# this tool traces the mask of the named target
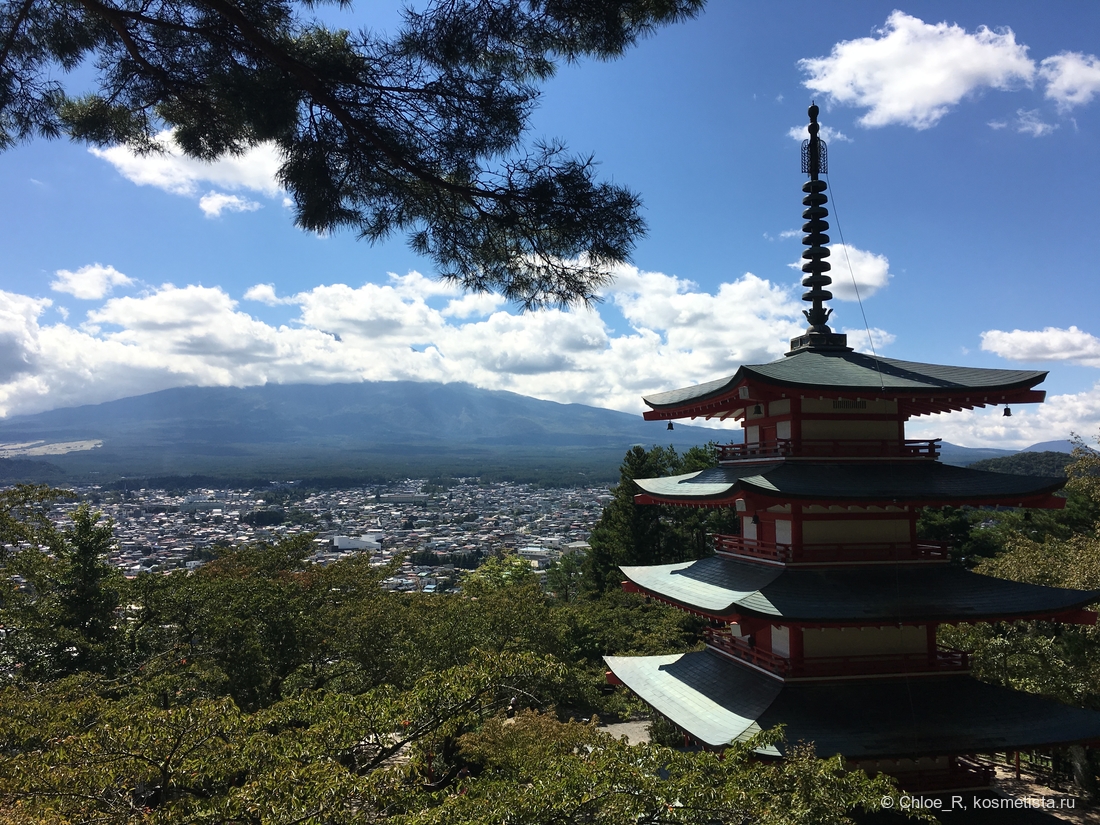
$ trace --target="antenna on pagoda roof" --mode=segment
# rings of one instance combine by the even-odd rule
[[[829,243],[826,202],[826,182],[819,179],[820,174],[828,172],[827,145],[819,136],[820,127],[817,121],[819,109],[813,102],[808,110],[809,120],[808,130],[810,137],[802,143],[802,173],[810,175],[802,190],[806,195],[801,202],[806,208],[802,216],[806,222],[801,229],[806,233],[801,242],[808,247],[801,255],[805,261],[801,269],[806,275],[801,284],[809,290],[802,296],[804,301],[811,302],[811,309],[803,311],[810,325],[805,334],[792,340],[789,355],[808,349],[817,350],[850,351],[844,334],[833,332],[827,323],[833,309],[824,307],[823,303],[833,298],[832,293],[824,288],[832,283],[831,277],[826,274],[832,268],[826,260],[831,251],[824,245]]]

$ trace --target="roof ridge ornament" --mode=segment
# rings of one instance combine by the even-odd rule
[[[805,195],[802,202],[805,207],[802,244],[808,247],[801,256],[805,261],[801,269],[806,275],[801,284],[809,290],[801,297],[812,304],[811,309],[802,311],[809,324],[808,332],[791,340],[789,355],[806,350],[851,352],[845,333],[833,333],[827,323],[833,310],[824,306],[824,302],[832,299],[832,293],[824,288],[832,283],[831,277],[826,274],[832,268],[825,259],[831,254],[826,244],[831,240],[825,232],[829,227],[826,194],[827,183],[819,178],[820,173],[827,173],[827,145],[819,136],[820,127],[817,121],[819,109],[813,102],[808,110],[809,120],[808,130],[810,137],[801,145],[802,172],[809,175],[809,180],[801,187]]]

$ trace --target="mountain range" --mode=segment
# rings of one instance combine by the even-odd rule
[[[742,433],[678,424],[670,432],[664,423],[644,421],[641,416],[579,404],[564,404],[457,383],[365,382],[352,384],[294,385],[272,384],[247,388],[183,387],[108,402],[0,419],[0,481],[110,481],[127,475],[153,478],[197,476],[228,481],[305,477],[336,482],[411,476],[459,475],[569,482],[584,478],[603,481],[615,479],[624,453],[631,445],[672,445],[681,450],[713,440],[728,442],[742,439]],[[973,450],[944,443],[943,461],[960,464],[1011,454],[1013,450]]]
[[[631,444],[672,445],[680,450],[715,439],[726,441],[741,434],[677,424],[670,432],[664,423],[646,422],[640,416],[579,404],[564,404],[460,384],[400,382],[317,385],[267,385],[247,388],[197,387],[177,388],[103,403],[13,417],[0,421],[0,451],[3,476],[41,476],[41,480],[114,478],[120,476],[163,476],[364,478],[406,474],[420,477],[440,474],[520,476],[582,473],[602,480],[617,477],[618,464]]]

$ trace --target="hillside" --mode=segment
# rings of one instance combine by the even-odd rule
[[[122,476],[168,477],[197,475],[225,479],[288,478],[303,477],[329,481],[368,480],[399,476],[478,475],[520,480],[615,480],[623,454],[632,444],[672,444],[680,450],[712,440],[731,441],[741,434],[679,424],[670,432],[663,423],[644,421],[640,416],[578,404],[563,404],[459,384],[376,382],[321,385],[271,385],[248,388],[179,388],[98,404],[0,420],[0,445],[7,445],[9,460],[0,469],[2,480],[112,480]],[[76,442],[102,442],[100,447],[42,455],[43,445],[64,445]],[[17,456],[9,447],[34,444],[32,455]]]
[[[1073,456],[1067,453],[1058,451],[1032,451],[1026,450],[1012,455],[978,461],[968,466],[974,469],[1013,474],[1037,476],[1064,477],[1066,465],[1073,461]]]

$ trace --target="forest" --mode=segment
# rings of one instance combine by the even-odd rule
[[[769,730],[720,754],[688,749],[667,726],[653,725],[651,744],[629,745],[598,729],[602,721],[632,718],[646,712],[624,689],[606,686],[602,654],[686,652],[700,643],[699,621],[619,589],[617,565],[693,559],[710,552],[706,533],[731,529],[723,512],[633,506],[631,478],[696,470],[715,461],[710,449],[633,448],[624,459],[621,478],[582,559],[569,556],[540,582],[525,561],[505,554],[463,574],[458,592],[428,595],[390,592],[381,585],[390,571],[360,556],[324,567],[307,564],[311,538],[226,549],[195,572],[125,578],[102,560],[112,540],[111,525],[84,503],[63,526],[46,517],[50,504],[68,493],[34,485],[0,492],[0,542],[5,546],[0,645],[0,815],[6,822],[201,823],[798,823],[851,821],[897,792],[889,779],[845,771],[843,760],[801,744],[783,761],[760,760],[753,751],[784,734]],[[1070,467],[1065,511],[927,510],[920,529],[955,542],[958,563],[1005,578],[1079,588],[1099,588],[1100,456],[1082,447]],[[1026,623],[959,626],[949,643],[972,650],[978,678],[1100,709],[1100,657],[1096,627]]]

